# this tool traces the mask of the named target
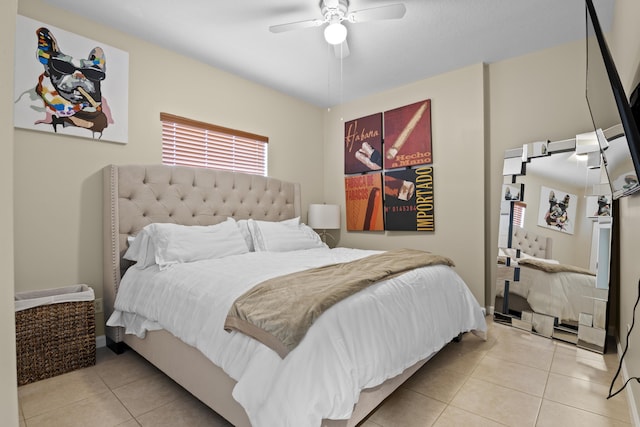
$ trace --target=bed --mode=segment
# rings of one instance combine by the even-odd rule
[[[514,227],[512,242],[512,248],[500,248],[498,256],[498,280],[496,290],[496,306],[502,314],[513,314],[519,317],[524,313],[534,313],[550,317],[553,323],[565,325],[576,328],[580,320],[580,313],[593,312],[585,304],[594,299],[602,298],[604,290],[596,288],[596,273],[576,266],[562,264],[552,258],[552,239],[519,227]],[[505,281],[509,282],[508,300],[505,305]]]
[[[242,283],[230,284],[234,279],[245,277],[255,282],[304,268],[322,268],[327,264],[354,261],[381,254],[377,251],[352,252],[343,248],[332,249],[322,246],[284,253],[268,250],[235,253],[224,257],[171,264],[166,268],[156,265],[139,268],[123,257],[142,230],[153,228],[150,224],[172,224],[198,227],[213,226],[226,229],[228,222],[248,221],[265,231],[289,222],[297,223],[301,210],[299,185],[271,178],[206,169],[157,165],[110,165],[104,168],[104,292],[105,316],[113,326],[106,326],[107,344],[118,352],[127,346],[140,354],[199,399],[236,426],[294,425],[353,426],[359,422],[448,342],[469,330],[485,339],[486,325],[481,308],[464,283],[449,265],[437,265],[418,268],[378,282],[330,307],[316,319],[300,343],[284,357],[266,345],[238,331],[223,331],[221,325],[199,325],[203,311],[197,303],[213,296],[209,304],[227,310]],[[378,321],[381,332],[390,323],[388,334],[372,338],[363,324]],[[419,305],[408,307],[418,291],[428,294],[434,309]],[[153,318],[153,312],[134,313],[137,304],[157,313],[170,313],[171,320]],[[174,306],[195,304],[185,318],[174,317]],[[167,308],[147,308],[156,297],[174,304]],[[212,308],[206,315],[218,322],[226,318]],[[170,296],[165,293],[181,286],[186,286],[187,293]],[[222,337],[222,342],[201,342],[205,334]],[[205,281],[210,268],[219,268],[216,280]],[[393,299],[372,304],[375,292]],[[184,336],[178,337],[191,321],[197,323]],[[380,345],[382,339],[384,347],[368,354],[370,345]],[[393,294],[390,289],[405,288],[411,282],[412,288]],[[231,295],[223,294],[223,288],[231,290]],[[403,303],[394,308],[394,301]]]

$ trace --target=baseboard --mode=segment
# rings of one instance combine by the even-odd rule
[[[632,425],[636,427],[640,427],[640,417],[636,403],[631,385],[626,386],[626,392]],[[623,382],[626,382],[629,378],[628,372],[626,366],[626,361],[623,360],[622,365],[622,370]],[[617,345],[617,351],[618,357],[621,357],[623,350],[619,341],[616,339]]]
[[[96,336],[96,348],[99,348],[106,347],[106,336],[104,335],[99,335],[101,336]]]

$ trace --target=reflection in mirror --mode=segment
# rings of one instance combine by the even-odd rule
[[[640,185],[637,177],[627,141],[620,124],[604,131],[598,130],[598,139],[602,148],[602,154],[605,167],[611,187],[613,200],[636,191]]]
[[[506,151],[501,197],[495,313],[496,320],[548,337],[573,343],[588,349],[601,352],[605,351],[608,290],[611,219],[611,196],[600,149],[595,133],[579,135],[574,139],[552,142],[538,142],[527,144],[521,149]]]
[[[638,179],[640,164],[639,151],[640,137],[638,133],[637,124],[632,115],[614,63],[609,52],[592,5],[589,6],[586,18],[586,98],[593,124],[596,130],[604,158],[604,164],[609,177],[613,199],[628,195],[640,190]],[[633,154],[630,148],[633,147]],[[634,157],[636,161],[634,166]]]

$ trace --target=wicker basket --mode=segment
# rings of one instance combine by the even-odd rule
[[[34,306],[24,309],[15,309],[16,328],[17,384],[22,385],[65,373],[77,369],[94,365],[96,355],[94,303],[93,290],[84,284],[70,287],[16,294],[16,307],[20,303]]]

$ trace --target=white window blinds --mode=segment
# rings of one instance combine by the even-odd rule
[[[513,211],[513,223],[515,226],[524,227],[524,220],[526,209],[526,203],[522,202],[514,202]]]
[[[267,175],[267,137],[205,123],[161,112],[162,132],[162,163],[168,165],[178,165],[202,167],[229,170],[265,176]]]

